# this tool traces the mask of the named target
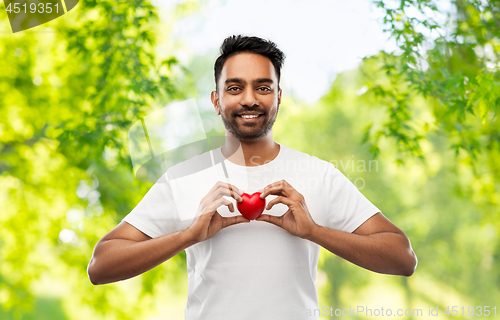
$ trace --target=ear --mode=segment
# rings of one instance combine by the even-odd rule
[[[221,112],[219,106],[219,99],[218,94],[216,90],[215,90],[211,92],[211,98],[212,104],[213,104],[217,115],[220,115]]]
[[[282,104],[281,103],[282,94],[282,90],[280,87],[278,95],[278,105]]]

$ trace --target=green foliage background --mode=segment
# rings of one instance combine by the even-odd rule
[[[66,16],[27,32],[10,35],[5,10],[0,6],[0,19],[3,23],[0,50],[0,319],[142,319],[155,317],[182,320],[187,288],[184,253],[136,278],[104,286],[92,286],[85,272],[95,243],[112,228],[140,201],[151,185],[137,181],[133,175],[127,145],[127,130],[133,122],[167,102],[197,96],[211,77],[216,51],[194,59],[186,66],[168,53],[180,46],[168,40],[175,21],[203,8],[204,3],[187,1],[174,6],[166,19],[159,20],[158,9],[146,1],[108,2],[84,0]],[[500,2],[491,1],[456,0],[446,22],[439,21],[439,7],[431,0],[373,2],[386,12],[385,23],[400,45],[399,50],[365,58],[357,69],[339,74],[328,93],[312,106],[285,96],[274,129],[275,141],[334,163],[388,218],[406,232],[419,259],[417,270],[411,278],[382,275],[364,270],[322,250],[317,283],[320,291],[320,306],[344,307],[366,305],[375,308],[421,308],[454,306],[494,306],[500,300],[499,191],[499,103]],[[221,121],[212,112],[201,115],[216,124],[211,133],[223,133]],[[76,236],[67,243],[62,235],[72,231]],[[44,80],[40,85],[33,85],[37,75]]]

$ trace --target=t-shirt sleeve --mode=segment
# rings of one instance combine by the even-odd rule
[[[352,232],[372,216],[380,211],[377,207],[370,202],[346,176],[336,168],[333,164],[329,163],[326,172],[326,197],[329,201],[326,223],[326,227],[347,232]]]
[[[166,174],[163,174],[151,188],[135,208],[126,216],[122,220],[132,225],[144,233],[153,238],[185,229],[187,221],[181,221],[172,194],[171,187]]]

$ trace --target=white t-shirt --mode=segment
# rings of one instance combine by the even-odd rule
[[[224,228],[212,238],[187,248],[188,294],[185,312],[186,320],[230,320],[248,319],[271,320],[318,319],[318,315],[306,317],[308,310],[319,309],[315,283],[320,246],[308,240],[293,236],[283,229],[266,222],[252,221]],[[329,228],[351,232],[380,210],[364,197],[349,179],[330,163],[313,156],[292,149],[280,144],[278,157],[263,165],[249,167],[237,165],[225,159],[219,148],[194,157],[169,169],[154,185],[139,203],[123,220],[129,223],[153,238],[184,229],[190,225],[201,200],[218,181],[228,182],[250,194],[255,192],[271,183],[284,179],[305,197],[307,206],[315,223]],[[283,204],[278,204],[263,213],[279,216],[284,214],[289,208]],[[230,197],[224,197],[234,203],[235,212],[231,213],[226,206],[219,207],[218,212],[223,216],[239,215],[235,200]],[[266,199],[267,203],[277,196],[269,195]]]

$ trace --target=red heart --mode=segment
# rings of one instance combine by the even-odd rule
[[[266,200],[260,198],[260,192],[256,192],[251,195],[244,193],[241,196],[243,200],[241,203],[237,201],[237,208],[244,217],[250,220],[254,220],[260,216],[264,210],[266,205]]]

